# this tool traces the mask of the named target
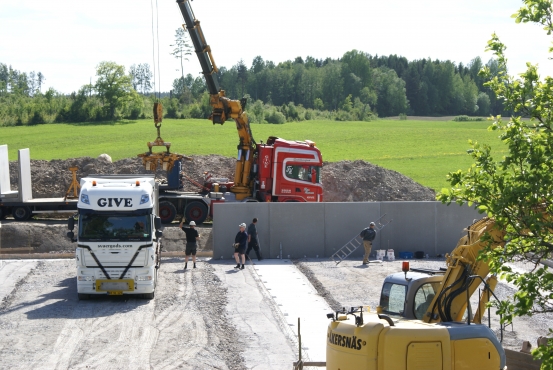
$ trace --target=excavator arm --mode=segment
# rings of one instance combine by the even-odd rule
[[[191,8],[189,0],[176,0],[185,22],[185,27],[188,31],[200,63],[210,96],[210,104],[212,108],[212,113],[209,118],[215,124],[223,124],[228,119],[233,119],[235,120],[239,138],[238,151],[235,174],[234,184],[231,190],[236,196],[236,200],[241,200],[251,196],[253,192],[253,180],[250,176],[254,160],[255,148],[256,144],[252,135],[247,114],[244,110],[246,105],[246,99],[236,100],[231,100],[225,96],[225,91],[220,89],[217,77],[218,70],[215,63],[209,46],[206,42],[199,20],[197,20]]]
[[[486,262],[478,259],[479,254],[487,244],[481,237],[486,233],[493,238],[493,245],[497,248],[505,245],[504,236],[505,232],[496,228],[493,220],[489,218],[482,218],[467,228],[467,235],[461,238],[451,254],[446,255],[446,261],[448,268],[438,290],[422,320],[429,323],[439,322],[462,321],[464,313],[467,308],[468,300],[486,277],[489,273],[489,267]],[[480,323],[488,298],[495,287],[498,279],[494,276],[489,276],[486,282],[491,290],[483,289],[478,309],[474,316],[473,322]]]

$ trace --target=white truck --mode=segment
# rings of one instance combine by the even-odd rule
[[[76,241],[77,289],[79,299],[88,299],[92,295],[121,295],[125,294],[140,295],[147,299],[153,299],[157,281],[157,271],[160,267],[161,247],[161,220],[158,216],[158,188],[153,175],[93,175],[80,180],[81,189],[78,204],[78,231],[76,240],[74,232],[75,220],[72,216],[68,221],[68,236],[72,241]]]

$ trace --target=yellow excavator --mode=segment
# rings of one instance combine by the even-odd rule
[[[446,256],[447,269],[438,270],[410,269],[407,261],[403,263],[402,272],[391,275],[385,279],[376,313],[363,312],[362,307],[339,311],[328,315],[331,320],[327,333],[326,369],[332,370],[362,369],[367,370],[387,369],[402,370],[414,370],[505,369],[506,363],[505,352],[494,332],[487,326],[481,324],[483,312],[497,282],[496,276],[489,276],[489,266],[477,257],[486,244],[481,238],[485,233],[492,237],[496,247],[505,246],[504,232],[496,228],[493,219],[484,218],[467,227],[467,235],[461,238],[452,253]],[[470,297],[483,282],[485,287],[479,300],[479,307],[473,316],[468,303]]]

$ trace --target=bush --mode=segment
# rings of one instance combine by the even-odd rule
[[[46,123],[46,122],[43,116],[40,112],[36,111],[35,111],[33,115],[29,121],[29,125],[43,124]]]
[[[341,110],[340,110],[336,113],[335,120],[338,121],[352,121],[352,115],[348,112]]]
[[[276,109],[273,109],[270,113],[265,116],[265,118],[268,123],[275,124],[282,124],[286,123],[286,118],[283,113],[276,111]]]
[[[407,120],[407,115],[404,113],[400,113],[399,116],[399,120]]]
[[[193,118],[203,118],[203,114],[202,110],[198,104],[193,104],[190,108],[190,117]]]
[[[485,119],[481,117],[470,117],[465,115],[462,115],[454,117],[453,121],[458,122],[463,122],[480,121],[484,121]]]

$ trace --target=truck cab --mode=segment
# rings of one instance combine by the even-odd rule
[[[157,215],[157,186],[152,175],[133,176],[117,175],[96,175],[81,180],[81,190],[78,206],[78,232],[75,240],[73,230],[75,222],[73,216],[69,220],[69,237],[78,243],[76,250],[77,288],[79,299],[87,299],[91,295],[108,295],[139,294],[149,299],[153,299],[157,280],[157,270],[160,265],[161,220]]]

